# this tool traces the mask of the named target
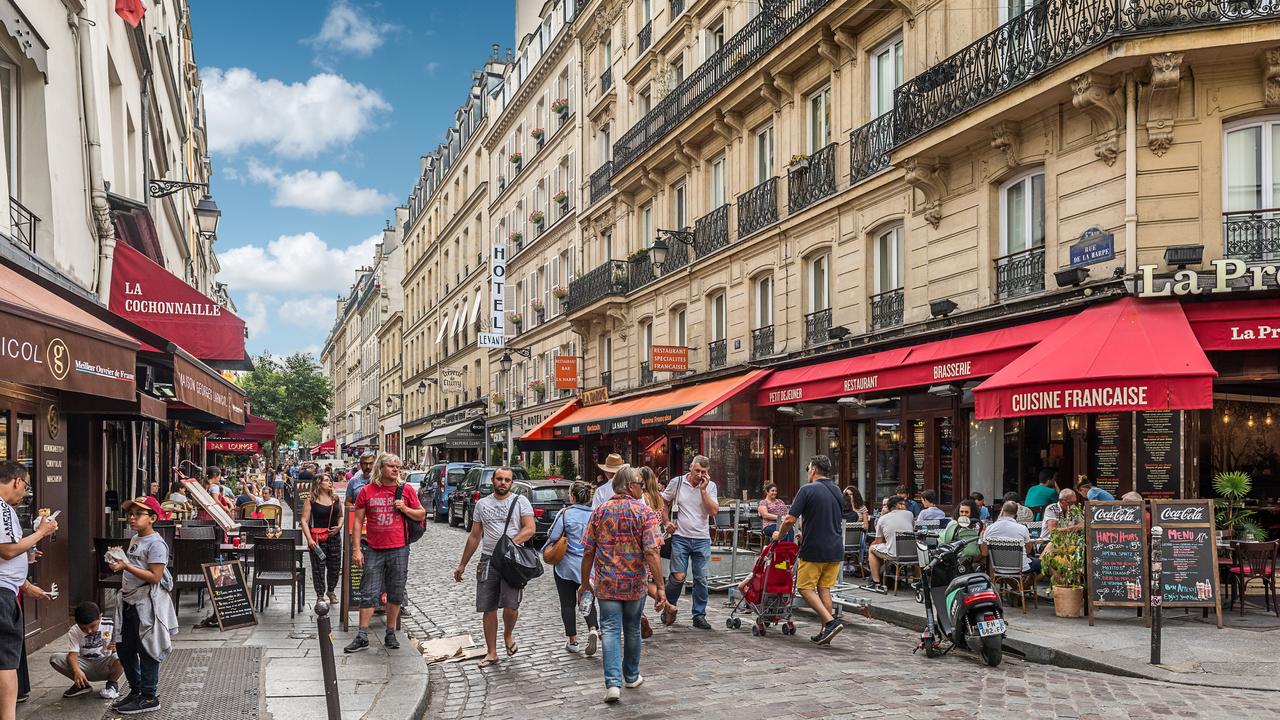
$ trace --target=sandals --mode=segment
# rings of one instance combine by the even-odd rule
[[[516,655],[519,649],[517,642],[513,642],[506,645],[506,650],[508,657]]]
[[[497,658],[483,658],[478,664],[478,668],[483,669],[496,665],[501,661]]]

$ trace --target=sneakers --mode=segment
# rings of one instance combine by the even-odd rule
[[[830,644],[831,640],[843,630],[843,624],[839,621],[834,619],[824,625],[821,631],[811,639],[818,645],[825,645]]]
[[[350,654],[368,649],[369,645],[368,639],[357,634],[357,636],[344,648],[344,652]]]
[[[25,693],[17,695],[15,703],[19,704],[24,703],[29,699],[29,693]]]
[[[154,697],[139,695],[129,702],[113,708],[114,712],[125,715],[141,714],[157,710],[161,707],[158,698]]]
[[[638,675],[635,680],[631,681],[624,682],[624,687],[630,689],[638,688],[643,684],[644,680],[643,676]]]
[[[119,697],[118,683],[114,682],[107,682],[105,686],[100,690],[98,691],[97,696],[103,699],[113,700]]]
[[[584,655],[591,658],[596,652],[598,647],[599,637],[598,630],[592,629],[588,636]]]
[[[575,642],[569,641],[571,642],[566,642],[565,649],[568,653],[579,654],[583,651],[581,645]]]
[[[692,622],[693,627],[705,630],[713,629],[704,615],[694,615]]]
[[[86,686],[82,687],[74,684],[62,694],[62,698],[72,698],[92,692],[94,689],[90,686]]]
[[[384,638],[384,647],[390,650],[396,650],[401,648],[400,644],[394,631],[392,630],[388,630]]]
[[[139,698],[139,693],[131,688],[130,693],[112,703],[110,707],[113,710],[129,703]]]
[[[882,594],[887,594],[888,592],[887,586],[880,582],[873,582],[861,586],[861,589]]]
[[[607,687],[604,699],[604,703],[617,703],[621,695],[620,688],[616,687]]]

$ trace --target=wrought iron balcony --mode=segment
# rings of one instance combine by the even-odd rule
[[[777,189],[777,176],[768,179],[737,197],[737,235],[739,239],[746,237],[764,228],[777,223],[779,219]]]
[[[13,239],[30,250],[35,251],[35,235],[37,224],[40,219],[14,197],[10,196],[10,216]]]
[[[1044,290],[1045,270],[1045,251],[1043,245],[1007,255],[995,260],[996,276],[996,300],[1002,301]]]
[[[591,203],[593,204],[604,198],[611,191],[611,179],[613,172],[613,164],[611,160],[606,160],[590,177],[590,195]]]
[[[694,251],[698,259],[704,258],[729,244],[728,220],[729,206],[726,204],[697,219],[695,223]]]
[[[835,152],[837,145],[833,143],[812,154],[804,166],[788,170],[788,208],[790,213],[795,213],[834,193],[836,189],[835,174]]]
[[[652,21],[648,21],[639,31],[638,36],[638,44],[639,52],[643,53],[650,47],[652,40]]]
[[[645,386],[653,384],[654,380],[654,374],[650,367],[650,363],[647,361],[640,363],[640,385]]]
[[[685,4],[685,0],[671,0],[670,5],[670,11],[672,20],[684,11]]]
[[[638,252],[631,256],[627,262],[628,268],[628,292],[633,292],[653,282],[658,278],[653,265],[649,250],[646,249]]]
[[[568,294],[563,301],[566,311],[578,310],[610,295],[621,295],[626,293],[628,288],[628,263],[624,261],[610,260],[569,283]]]
[[[691,261],[691,249],[689,245],[682,241],[674,239],[667,240],[668,250],[666,259],[661,269],[662,274],[666,274],[682,268],[688,265]]]
[[[785,38],[833,0],[778,0],[761,4],[761,11],[677,85],[645,116],[614,143],[615,170],[621,170],[697,111],[733,80],[749,70],[758,67],[757,61],[782,42]]]
[[[727,363],[727,339],[721,339],[710,342],[708,346],[708,367],[713,370],[725,367]]]
[[[850,132],[850,164],[851,184],[855,184],[889,167],[890,150],[893,145],[893,117],[891,113],[887,113]]]
[[[612,87],[612,78],[611,67],[607,67],[601,74],[600,79],[600,86],[602,94],[609,92]]]
[[[805,315],[805,347],[811,347],[822,344],[828,341],[828,331],[831,327],[832,317],[832,310],[828,308]]]
[[[600,374],[600,382],[601,386],[607,389],[612,389],[612,371],[605,371]]]
[[[1224,213],[1224,257],[1250,262],[1272,261],[1280,258],[1280,209],[1267,209]]]
[[[902,325],[904,318],[904,291],[902,287],[870,296],[871,310],[871,326],[873,330],[877,330]]]
[[[757,360],[768,357],[774,354],[774,326],[771,325],[758,328],[752,331],[752,341],[751,360]]]
[[[996,97],[1081,54],[1110,42],[1115,37],[1162,32],[1198,26],[1215,26],[1280,17],[1280,5],[1271,0],[1134,0],[1120,3],[1113,0],[1054,0],[1038,3],[956,53],[899,86],[895,91],[895,141],[899,144],[944,123]]]

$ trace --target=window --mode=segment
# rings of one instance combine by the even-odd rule
[[[773,275],[766,275],[756,281],[754,327],[759,328],[767,327],[773,325]]]
[[[1045,228],[1044,217],[1044,171],[1037,171],[1004,184],[1000,190],[1001,230],[1001,255],[1007,255],[1044,245]]]
[[[1270,119],[1259,122],[1254,121],[1231,128],[1225,136],[1224,207],[1227,212],[1267,209],[1280,207],[1280,150],[1280,119]]]
[[[687,194],[686,185],[682,183],[675,187],[672,194],[673,227],[677,229],[682,229],[686,227],[687,223]]]
[[[757,185],[767,180],[773,176],[773,169],[774,157],[773,140],[774,130],[771,123],[756,131],[755,136],[755,167],[756,176],[755,181]]]
[[[1036,0],[1001,0],[999,4],[999,22],[1003,24],[1014,18],[1018,17],[1036,5]]]
[[[611,158],[611,152],[612,148],[611,141],[610,126],[606,123],[601,129],[600,135],[601,145],[601,156],[605,162]]]
[[[808,116],[808,143],[809,153],[812,154],[831,143],[831,129],[830,112],[831,94],[830,85],[810,94],[807,100]]]
[[[727,329],[727,306],[725,292],[718,292],[709,297],[709,306],[708,329],[710,333],[710,342],[725,340]]]
[[[829,308],[829,255],[823,254],[815,257],[809,261],[808,274],[809,292],[808,296],[810,313],[818,312]]]
[[[668,91],[675,88],[678,84],[684,80],[685,74],[683,57],[678,57],[668,65]]]
[[[892,110],[894,99],[893,95],[894,89],[903,82],[903,41],[901,36],[897,36],[873,50],[871,56],[871,113],[873,117],[878,117]]]
[[[874,250],[875,255],[874,260],[875,264],[874,291],[877,294],[901,288],[903,284],[905,262],[904,253],[904,226],[896,226],[877,235]]]
[[[20,162],[19,155],[21,126],[19,112],[18,92],[20,87],[17,67],[7,62],[0,62],[0,122],[3,122],[3,140],[10,196],[21,198],[19,182],[19,170]]]
[[[612,45],[611,38],[606,37],[602,45],[603,66],[602,71],[609,69],[612,64]]]
[[[641,115],[645,115],[649,113],[652,105],[651,100],[651,90],[648,85],[639,92],[639,111]]]
[[[602,372],[607,373],[612,371],[613,362],[612,343],[611,335],[605,334],[601,336],[599,343]]]
[[[723,19],[717,19],[705,29],[704,59],[712,56],[723,47],[725,40],[725,25]]]
[[[683,306],[671,311],[669,321],[669,337],[672,344],[678,346],[687,346],[686,323],[686,310]]]
[[[651,319],[647,319],[640,322],[641,358],[641,362],[649,362],[653,343],[653,323]]]
[[[640,220],[641,243],[643,248],[648,248],[651,244],[654,238],[653,225],[653,202],[651,201],[642,208]]]
[[[648,24],[652,19],[652,0],[641,0],[640,6],[641,8],[641,15],[640,22],[641,26]]]
[[[710,172],[710,195],[711,209],[719,208],[726,203],[726,159],[725,155],[721,155],[711,161]]]
[[[614,259],[612,231],[611,229],[602,232],[601,239],[601,244],[603,252],[603,261],[608,261]]]

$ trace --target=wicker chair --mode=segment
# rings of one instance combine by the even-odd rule
[[[281,506],[275,505],[262,505],[257,507],[257,512],[261,514],[263,519],[267,520],[271,524],[278,525],[282,514],[282,510]]]
[[[258,504],[255,502],[249,502],[242,505],[237,508],[237,518],[244,519],[252,518],[253,514],[258,511]]]
[[[1038,599],[1035,592],[1036,584],[1039,578],[1038,574],[1023,570],[1023,560],[1025,556],[1025,548],[1020,541],[1003,539],[988,539],[984,546],[987,552],[989,573],[993,583],[999,588],[1015,591],[1019,594],[1023,613],[1026,614],[1026,596],[1030,592],[1034,607],[1038,608]]]

